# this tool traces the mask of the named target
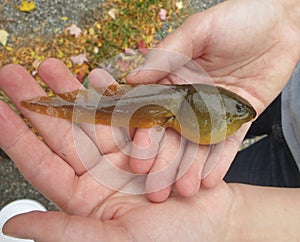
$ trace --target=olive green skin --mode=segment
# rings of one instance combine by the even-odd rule
[[[193,142],[200,144],[214,144],[222,141],[240,128],[242,124],[249,121],[255,117],[256,113],[254,109],[248,101],[234,93],[223,88],[205,84],[165,85],[156,84],[136,85],[120,84],[101,89],[93,90],[77,90],[73,92],[60,94],[54,97],[41,97],[31,100],[21,102],[23,106],[33,111],[51,116],[75,121],[133,128],[149,128],[158,126],[175,129],[184,137]]]
[[[254,109],[248,101],[234,93],[221,87],[210,86],[210,85],[197,84],[191,87],[187,87],[189,91],[185,98],[186,102],[182,106],[178,115],[179,120],[182,128],[181,134],[193,142],[201,144],[214,144],[222,141],[235,132],[241,127],[241,125],[249,121],[255,117],[256,113]],[[197,124],[196,126],[194,121],[193,116],[196,116]],[[179,131],[176,124],[174,124],[174,128]],[[195,113],[191,112],[192,109]]]

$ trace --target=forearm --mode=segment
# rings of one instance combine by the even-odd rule
[[[230,184],[237,196],[237,204],[234,216],[236,218],[232,223],[232,231],[228,234],[232,235],[229,239],[229,241],[292,241],[296,241],[300,240],[300,189],[262,187],[237,184]]]

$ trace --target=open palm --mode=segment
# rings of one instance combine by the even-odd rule
[[[188,82],[193,83],[208,83],[222,86],[246,98],[254,107],[258,115],[270,104],[281,91],[287,82],[299,58],[299,45],[300,35],[293,20],[289,15],[290,13],[282,6],[283,1],[235,0],[237,1],[227,1],[203,12],[191,16],[175,31],[168,36],[154,49],[149,54],[144,65],[137,71],[128,76],[128,81],[132,83],[151,83],[155,82],[172,83]],[[250,124],[246,124],[234,134],[221,143],[211,147],[209,152],[205,146],[199,146],[198,154],[205,149],[206,156],[197,155],[187,171],[175,184],[180,193],[185,194],[184,190],[189,190],[190,194],[194,194],[200,186],[200,182],[207,187],[212,187],[219,183],[223,178],[237,152]],[[145,137],[136,132],[135,143],[143,145]],[[138,159],[131,159],[131,167],[137,167],[144,160]],[[153,169],[159,161],[151,160],[147,172]],[[188,147],[194,144],[188,143],[184,149],[183,154],[188,153]]]
[[[1,68],[0,75],[0,87],[39,131],[44,141],[37,138],[24,123],[22,119],[5,104],[0,101],[0,145],[13,160],[24,176],[44,194],[61,208],[62,212],[41,213],[37,212],[19,216],[8,222],[4,230],[13,235],[30,238],[34,238],[38,241],[81,241],[146,240],[199,241],[199,235],[205,241],[216,241],[220,238],[224,239],[227,228],[224,219],[230,217],[231,206],[235,201],[229,186],[221,182],[250,124],[244,126],[236,133],[222,143],[209,148],[205,146],[196,146],[192,143],[186,143],[182,147],[178,134],[169,130],[161,138],[167,140],[158,156],[149,159],[131,158],[126,153],[130,138],[121,129],[87,124],[75,125],[67,121],[54,118],[27,111],[20,106],[20,101],[44,95],[44,91],[24,69],[14,64]],[[193,60],[207,72],[214,84],[223,86],[239,94],[249,100],[259,115],[284,87],[298,59],[299,50],[290,51],[299,44],[299,34],[294,26],[293,20],[282,6],[280,0],[253,1],[239,0],[232,0],[190,17],[183,25],[165,39],[158,47],[177,54],[157,56],[154,51],[149,57],[142,71],[128,77],[129,82],[178,82],[178,76],[169,73],[178,73],[185,68],[193,72],[188,60]],[[82,87],[61,62],[51,59],[42,63],[39,69],[39,74],[55,93],[70,91]],[[134,134],[134,143],[143,148],[148,145],[147,130],[137,130]],[[170,198],[164,203],[158,204],[151,203],[142,196],[130,194],[144,191],[144,182],[147,190],[154,191],[147,196],[154,201],[163,201],[171,194]],[[178,192],[172,192],[171,185],[163,182],[177,180],[176,187]],[[103,72],[96,70],[90,76],[91,80],[98,78]],[[131,169],[146,176],[136,176],[126,172]],[[174,159],[172,155],[179,152],[181,157],[176,157],[176,166],[172,163]],[[216,187],[208,190],[204,188],[198,192],[201,183],[208,187]],[[186,196],[197,195],[190,198],[180,198],[179,194]],[[191,159],[189,150],[197,153]],[[163,188],[159,190],[150,187]],[[155,143],[160,144],[159,138]],[[174,169],[163,169],[169,167]]]
[[[54,118],[30,112],[20,106],[20,101],[29,98],[44,95],[44,91],[35,81],[28,72],[18,65],[9,65],[2,68],[0,72],[0,87],[6,93],[25,116],[30,119],[44,139],[42,142],[27,126],[20,117],[6,104],[0,101],[0,146],[13,160],[24,176],[47,197],[59,206],[62,212],[33,212],[18,216],[8,222],[4,228],[4,232],[17,237],[30,238],[40,241],[141,241],[149,240],[162,241],[170,240],[175,241],[198,241],[199,233],[204,241],[215,241],[224,237],[227,230],[224,222],[230,215],[231,207],[234,202],[234,197],[228,185],[224,184],[212,190],[204,190],[193,198],[183,199],[175,193],[167,202],[158,204],[149,202],[144,196],[122,193],[116,190],[125,190],[128,186],[132,192],[138,191],[140,183],[134,184],[135,177],[125,176],[114,176],[114,170],[109,166],[104,165],[111,162],[121,170],[126,170],[128,166],[128,159],[123,152],[117,150],[117,146],[107,139],[111,132],[107,132],[108,127],[102,126],[97,127],[96,133],[101,131],[106,146],[97,143],[89,126],[79,126],[73,125],[68,121]],[[50,59],[41,64],[39,73],[43,80],[56,92],[60,92],[70,90],[80,86],[63,64],[55,59]]]

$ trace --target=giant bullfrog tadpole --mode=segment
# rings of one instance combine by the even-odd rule
[[[88,122],[92,123],[133,128],[148,128],[158,126],[169,128],[173,128],[190,141],[200,144],[214,144],[222,141],[240,128],[242,124],[251,120],[256,116],[255,110],[247,100],[232,92],[224,88],[203,84],[166,85],[156,84],[141,84],[137,85],[121,84],[119,85],[111,85],[106,88],[83,90],[76,90],[72,92],[63,93],[53,97],[40,97],[30,100],[25,100],[20,103],[28,109],[38,113],[79,122]]]

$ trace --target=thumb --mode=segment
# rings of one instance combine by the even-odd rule
[[[32,239],[35,241],[41,241],[45,242],[50,241],[64,242],[89,241],[125,241],[129,236],[120,231],[127,231],[116,221],[110,222],[109,224],[103,223],[99,220],[94,218],[81,217],[77,216],[71,216],[61,212],[30,212],[25,214],[17,215],[6,222],[3,228],[3,234],[10,236],[25,239]]]
[[[177,29],[169,35],[156,46],[156,48],[151,49],[145,60],[144,64],[139,68],[130,73],[126,78],[128,83],[155,83],[189,62],[193,59],[200,56],[206,46],[208,41],[210,21],[208,15],[203,13],[199,13],[191,16]]]

